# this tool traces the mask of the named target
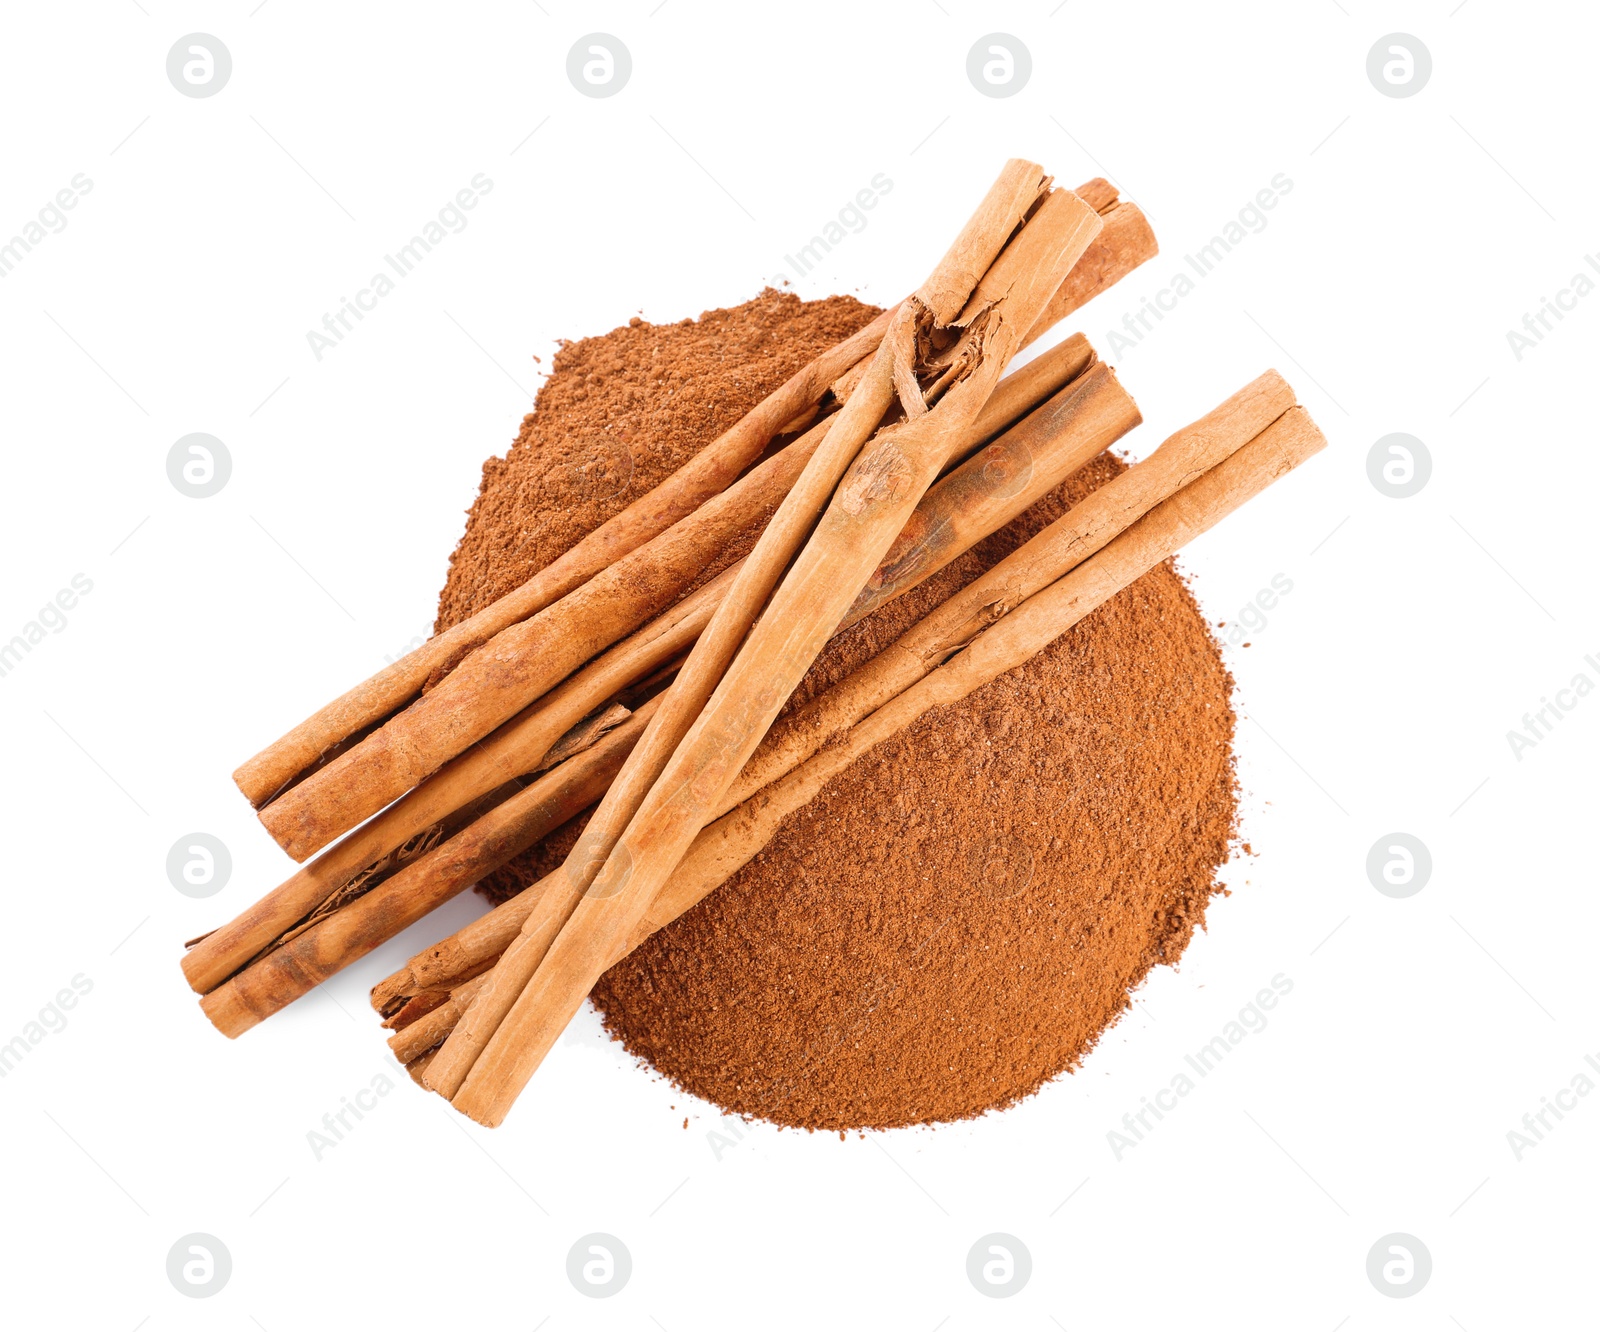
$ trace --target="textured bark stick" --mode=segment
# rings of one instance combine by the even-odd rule
[[[209,1019],[227,1036],[235,1038],[363,956],[587,807],[604,791],[647,726],[655,699],[589,750],[545,774],[444,843],[206,994],[199,1003]]]
[[[390,1049],[401,1063],[409,1064],[443,1042],[488,980],[488,975],[480,975],[453,988],[440,1004],[414,1021],[403,1026],[389,1040]]]
[[[827,783],[868,750],[906,728],[932,708],[950,705],[1030,658],[1110,598],[1325,446],[1326,440],[1302,407],[1291,408],[1246,447],[1157,507],[1081,566],[978,635],[967,649],[926,676],[793,771],[702,831],[674,874],[630,934],[627,947],[612,963],[709,894],[768,844],[786,816],[809,802]]]
[[[1008,242],[1015,221],[993,242],[999,208],[985,204],[925,286],[902,305],[858,394],[888,379],[909,418],[861,450],[795,563],[590,886],[584,900],[535,965],[536,971],[471,1061],[469,1044],[491,1024],[474,1020],[500,986],[492,980],[427,1072],[430,1086],[461,1036],[465,1055],[451,1069],[471,1066],[453,1099],[458,1109],[485,1124],[497,1124],[684,852],[870,574],[952,452],[959,430],[976,418],[1022,339],[1101,226],[1100,217],[1071,192],[1059,191],[1022,208],[1028,222]]]
[[[547,749],[609,697],[680,657],[700,635],[738,570],[735,565],[589,664],[324,853],[231,922],[198,941],[182,960],[186,977],[198,993],[214,990],[369,866],[462,807],[545,762]],[[1086,339],[1077,334],[1004,379],[961,444],[962,453],[1006,428],[1055,390],[1078,379],[1096,358]],[[983,495],[946,489],[949,477],[931,492],[912,520],[918,529],[949,538],[984,518]],[[928,562],[917,573],[908,567],[895,574],[895,596],[940,566]],[[809,460],[825,429],[789,446]],[[1036,421],[1026,442],[1045,456],[1044,441]]]
[[[840,625],[846,627],[933,574],[949,560],[1003,526],[1139,422],[1138,408],[1109,371],[1085,353],[1086,370],[1045,404],[931,488]],[[570,879],[563,867],[470,925],[411,958],[406,966],[374,987],[371,1000],[378,1011],[390,1015],[413,994],[460,980],[500,955],[526,925],[548,890],[556,894],[540,908],[542,915],[565,919],[588,881]],[[548,931],[548,920],[529,929]]]
[[[674,474],[599,527],[529,581],[460,624],[452,627],[315,713],[235,771],[234,780],[257,808],[270,800],[334,746],[399,709],[416,696],[427,680],[506,628],[538,612],[678,522],[733,483],[789,421],[821,399],[841,373],[874,351],[889,325],[892,309],[809,363]]]
[[[609,697],[655,670],[686,649],[702,630],[733,572],[727,571],[644,628],[606,652],[537,704],[494,732],[301,869],[230,922],[198,941],[185,955],[181,965],[192,988],[203,994],[218,987],[365,869],[464,806],[538,767],[551,745]]]
[[[861,375],[894,312],[888,311],[804,368],[670,478],[611,519],[518,588],[334,700],[241,766],[234,774],[236,784],[257,809],[275,798],[339,748],[407,705],[433,680],[502,630],[547,607],[732,484],[769,441],[811,415],[831,385],[842,387],[848,374]],[[1104,227],[1023,341],[1027,346],[1065,316],[1157,253],[1155,237],[1137,206],[1116,200],[1116,191],[1101,178],[1081,185],[1078,192],[1103,216]]]
[[[1174,433],[1149,457],[1100,488],[985,574],[952,596],[871,661],[774,728],[717,805],[720,815],[788,772],[836,736],[909,687],[989,625],[1093,554],[1149,511],[1244,446],[1295,404],[1293,390],[1276,371],[1269,370],[1202,418]]]
[[[998,622],[969,620],[959,651],[941,665],[917,656],[923,667],[904,691],[860,715],[860,719],[704,829],[606,965],[610,966],[727,880],[768,844],[786,817],[808,803],[831,780],[871,748],[903,730],[929,710],[955,702],[1032,657],[1107,600],[1325,446],[1326,441],[1303,408],[1294,405],[1243,445],[1154,507],[1093,554],[1024,601]],[[454,1017],[436,1019],[429,1036]],[[848,691],[852,676],[835,688]]]

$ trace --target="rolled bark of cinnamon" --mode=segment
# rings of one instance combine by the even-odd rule
[[[534,701],[588,660],[669,606],[736,532],[781,503],[831,430],[836,417],[821,423],[663,533],[634,550],[543,611],[509,627],[458,664],[440,683],[399,715],[259,811],[263,823],[291,856],[301,860],[400,796]],[[1041,363],[987,421],[979,417],[959,446],[970,447],[976,434],[1005,425],[1004,410],[1077,359],[1078,347],[1039,359]]]
[[[981,577],[953,595],[878,656],[775,727],[718,803],[717,814],[725,813],[803,762],[844,730],[889,701],[968,642],[974,634],[1071,570],[1143,516],[1249,443],[1295,404],[1294,391],[1275,370],[1269,370],[1198,420],[1174,433],[1148,457],[1100,488]]]
[[[305,866],[233,920],[199,940],[181,959],[184,973],[194,991],[205,994],[227,980],[364,869],[463,806],[537,767],[551,744],[607,698],[673,658],[695,640],[733,573],[726,571],[630,637],[608,651],[526,713],[508,723]]]
[[[1046,193],[1043,172],[1033,167],[1036,183],[1015,238],[991,244],[994,192],[930,280],[900,307],[867,375],[840,417],[863,395],[899,397],[908,419],[859,451],[811,535],[694,722],[593,879],[583,901],[550,943],[527,983],[496,1024],[492,1014],[508,987],[491,980],[430,1067],[424,1081],[439,1087],[469,1068],[452,1100],[463,1112],[489,1125],[499,1120],[689,845],[914,508],[952,452],[955,432],[976,417],[1023,338],[1102,225],[1098,214],[1071,192]],[[740,588],[737,582],[695,649],[705,649]],[[657,721],[668,714],[679,676]]]
[[[646,728],[657,701],[653,699],[591,748],[552,770],[374,888],[270,952],[201,998],[201,1008],[214,1025],[230,1038],[242,1034],[401,931],[593,803],[603,793]]]
[[[1203,417],[1174,433],[1147,457],[1085,499],[983,575],[947,599],[882,652],[774,728],[717,805],[718,817],[795,769],[818,750],[931,671],[985,627],[1077,566],[1150,510],[1235,451],[1241,449],[1294,404],[1293,389],[1270,369]],[[414,957],[406,968],[374,989],[375,1002],[392,1006],[401,995],[444,985],[473,972],[510,945],[547,890],[541,885],[512,899],[457,934]]]
[[[560,686],[339,842],[228,924],[197,941],[182,961],[185,975],[196,992],[207,993],[234,975],[368,866],[470,802],[536,767],[551,744],[609,697],[677,657],[695,641],[736,574],[737,564],[587,665]],[[1118,385],[1083,380],[1086,373],[1109,374],[1082,335],[1075,335],[1003,380],[957,451],[962,452],[1002,431],[999,440],[982,451],[982,473],[975,482],[966,468],[938,483],[909,525],[924,539],[891,549],[892,571],[887,565],[873,576],[880,595],[853,611],[847,625],[892,595],[898,595],[1018,512],[997,469],[1009,469],[1020,486],[1017,494],[1041,493],[1040,480],[1092,447],[1097,451],[1138,422],[1137,409]],[[1057,388],[1063,390],[1019,424],[1016,419]],[[796,443],[808,459],[816,444]]]
[[[637,677],[645,666],[693,639],[720,600],[733,569],[683,603],[701,602],[693,614],[680,614],[675,625],[633,648],[634,638],[605,655],[550,695],[539,708],[560,713],[552,725],[536,709],[460,759],[332,850],[230,926],[249,968],[218,979],[231,997],[212,1001],[205,1011],[224,1017],[229,1035],[241,1032],[375,947],[399,921],[407,922],[489,873],[549,829],[537,803],[520,833],[506,826],[488,836],[470,828],[478,852],[464,855],[443,844],[430,850],[428,864],[402,878],[371,904],[358,897],[340,906],[347,919],[340,929],[320,921],[315,967],[291,954],[279,961],[266,947],[289,942],[280,935],[299,918],[286,910],[296,886],[311,882],[312,871],[353,841],[386,840],[418,826],[425,828],[460,804],[484,796],[537,764],[552,731]],[[1082,370],[1066,387],[929,490],[908,527],[916,537],[893,568],[880,569],[847,618],[848,623],[910,588],[1006,522],[1137,423],[1137,406],[1081,338],[1057,361]],[[1059,374],[1035,375],[1030,392],[1049,386]],[[1003,405],[1006,414],[1021,408],[1024,400],[1013,390]],[[202,960],[216,971],[230,964],[214,951]],[[593,673],[600,678],[582,697],[583,681]],[[330,891],[326,878],[315,886],[320,894]],[[386,825],[390,837],[367,830]],[[654,702],[634,716],[647,718]],[[562,702],[576,689],[579,701]]]
[[[801,765],[703,830],[670,880],[658,894],[612,963],[695,904],[765,847],[785,817],[810,801],[828,781],[860,756],[934,708],[949,705],[1026,661],[1117,593],[1326,446],[1327,441],[1304,408],[1295,405],[1246,445],[1159,505],[1066,576],[1030,598],[997,623],[980,631],[963,650],[869,715]]]
[[[448,992],[441,1003],[413,1021],[402,1025],[389,1042],[390,1049],[403,1064],[409,1064],[443,1042],[487,981],[486,974],[465,981]]]
[[[943,567],[948,561],[1006,524],[1139,423],[1139,410],[1108,368],[1096,361],[1052,399],[931,488],[840,625],[843,629]],[[468,976],[473,968],[498,956],[525,924],[547,887],[554,891],[543,910],[565,920],[586,885],[562,868],[461,932],[412,958],[407,967],[374,987],[372,1004],[387,1015],[412,994]]]
[[[919,650],[896,654],[904,639],[828,693],[848,697],[849,706],[828,709],[831,717],[851,720],[832,733],[825,749],[776,746],[790,767],[769,766],[776,778],[701,831],[675,872],[653,900],[608,966],[702,899],[765,847],[786,817],[810,801],[828,781],[877,744],[904,729],[931,708],[952,703],[1030,658],[1115,594],[1325,446],[1325,440],[1304,409],[1293,405],[1243,445],[1155,506],[1063,576],[1025,599],[1002,620],[952,615],[920,636],[923,647],[943,643],[943,654],[932,660]],[[469,927],[478,946],[456,949],[453,964],[482,970],[492,931],[482,929],[499,913],[498,934],[504,939],[516,898]],[[905,690],[879,703],[882,676],[872,669],[897,654],[918,663]],[[425,1052],[461,1014],[460,1003],[434,1017],[404,1043],[408,1052]],[[1040,547],[987,587],[989,593],[1009,594],[1044,550]],[[1271,371],[1230,402],[1256,391],[1253,409],[1270,406],[1282,381]],[[408,972],[431,985],[449,985],[449,979],[414,959]],[[481,994],[493,981],[493,972],[477,975],[465,997]],[[1139,509],[1124,496],[1115,507],[1126,514]],[[1086,515],[1085,534],[1099,525],[1102,516]],[[905,636],[917,635],[938,611]],[[1067,548],[1088,554],[1081,542]],[[1191,448],[1189,462],[1202,455]]]
[[[802,564],[820,520],[825,525],[863,452],[896,397],[908,418],[903,428],[925,436],[921,476],[878,477],[903,505],[886,507],[881,522],[904,521],[980,413],[1009,357],[1009,345],[985,362],[982,341],[952,339],[945,351],[954,405],[932,413],[925,402],[946,380],[925,389],[918,377],[934,368],[919,364],[925,342],[946,329],[997,271],[996,303],[1018,284],[1023,328],[1099,228],[1099,217],[1073,195],[1050,196],[1048,179],[1035,164],[1011,161],[926,284],[903,304],[866,374],[852,391],[830,434],[767,528],[664,700],[662,709],[589,823],[550,891],[541,896],[518,939],[425,1074],[422,1082],[450,1097],[463,1088],[472,1068],[586,893],[600,892],[599,875],[625,845],[643,811],[730,667],[762,638],[761,623],[780,608],[791,562]],[[857,564],[884,554],[895,533],[875,543],[871,533],[849,551]],[[865,578],[871,567],[853,573],[847,558],[839,576]],[[1034,306],[1027,298],[1047,283]],[[827,625],[829,635],[849,603]]]
[[[892,318],[891,309],[809,363],[670,477],[596,529],[527,582],[463,622],[442,633],[323,708],[241,766],[233,776],[242,793],[259,809],[336,746],[400,708],[417,695],[427,680],[508,627],[539,612],[669,528],[734,483],[789,421],[820,400],[847,369],[875,350]]]
[[[824,396],[831,384],[840,392],[846,368],[864,371],[892,310],[800,372],[671,478],[605,524],[530,581],[461,624],[450,629],[322,709],[236,771],[235,781],[258,810],[373,739],[367,732],[406,707],[430,679],[436,680],[501,632],[550,607],[621,558],[666,532],[731,483],[768,442]],[[1102,231],[1086,250],[1083,276],[1068,275],[1026,337],[1029,343],[1067,314],[1156,253],[1156,241],[1138,208],[1115,202],[1115,191],[1098,178],[1084,186],[1103,213]],[[263,822],[291,855],[303,860],[366,815],[344,822],[349,814],[329,816],[337,830],[329,835],[316,823],[297,831],[295,823],[308,817],[305,806],[290,802]],[[359,808],[380,797],[373,795],[353,802]]]

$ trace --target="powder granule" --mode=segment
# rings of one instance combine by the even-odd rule
[[[607,973],[592,994],[613,1036],[679,1085],[736,1113],[812,1129],[883,1127],[965,1118],[1014,1102],[1080,1062],[1153,965],[1176,962],[1203,916],[1235,831],[1231,681],[1187,587],[1168,563],[1126,589],[1032,661],[877,747],[788,819],[766,850],[722,887]],[[560,497],[560,459],[571,457],[565,411],[591,431],[631,413],[654,433],[630,435],[634,474],[665,475],[805,360],[874,313],[850,301],[802,303],[770,291],[746,305],[669,327],[675,353],[698,357],[697,397],[679,403],[651,353],[664,330],[639,324],[565,348],[510,459],[486,465],[484,486],[441,602],[441,623],[459,617],[553,558],[587,531]],[[827,646],[797,693],[794,707],[868,659],[922,615],[1123,467],[1105,454],[1006,529]],[[584,822],[577,819],[490,879],[491,896],[514,892],[560,863]],[[800,350],[783,370],[778,345]],[[745,346],[752,362],[715,348]],[[641,385],[641,364],[658,376]]]

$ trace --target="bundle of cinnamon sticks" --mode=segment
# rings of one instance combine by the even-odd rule
[[[1068,339],[1007,377],[1014,354],[1156,251],[1144,216],[1101,181],[1059,190],[1035,163],[1010,161],[919,290],[803,369],[679,471],[513,592],[325,707],[234,774],[283,849],[308,864],[231,923],[191,944],[183,969],[212,1022],[234,1037],[355,961],[599,800],[567,862],[542,881],[418,956],[372,991],[397,1054],[418,1079],[479,1122],[498,1125],[602,972],[744,865],[835,773],[931,708],[954,701],[1030,658],[1096,607],[1324,444],[1284,380],[1270,370],[1099,491],[914,626],[895,645],[773,728],[773,723],[828,638],[928,576],[1026,509],[1140,421],[1137,407],[1081,336]],[[715,579],[684,594],[730,536],[770,513],[754,550]]]

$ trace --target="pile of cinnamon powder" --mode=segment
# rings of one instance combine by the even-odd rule
[[[1187,587],[1169,564],[1150,572],[1030,662],[873,750],[789,819],[760,858],[606,974],[592,994],[614,1036],[680,1085],[736,1113],[809,1128],[885,1127],[969,1117],[1017,1100],[1080,1062],[1152,966],[1176,961],[1202,918],[1235,830],[1231,680]],[[639,322],[563,347],[510,455],[490,460],[439,605],[441,630],[511,589],[669,473],[812,357],[878,313],[846,297],[807,303],[770,290],[747,304],[667,326]],[[796,704],[834,683],[1124,465],[1104,454],[1007,528],[828,645],[797,693]],[[482,885],[498,901],[558,865],[582,828],[580,816]]]

